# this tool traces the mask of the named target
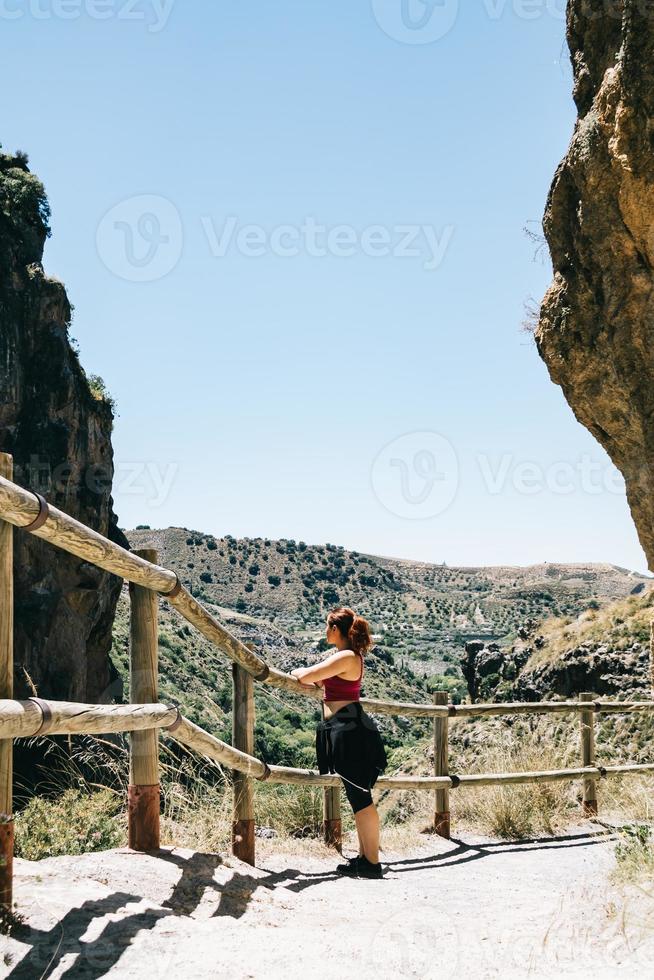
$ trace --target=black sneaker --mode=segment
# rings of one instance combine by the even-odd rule
[[[357,864],[356,876],[360,878],[366,878],[379,879],[383,877],[382,872],[382,866],[380,862],[373,864],[363,855]]]
[[[359,862],[363,859],[363,855],[357,855],[351,858],[345,863],[340,864],[336,866],[336,873],[343,875],[356,876]]]

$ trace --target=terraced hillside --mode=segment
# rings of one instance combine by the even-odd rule
[[[187,528],[170,528],[162,530],[139,529],[126,532],[132,548],[151,546],[158,548],[161,563],[177,571],[186,587],[199,598],[253,616],[275,626],[305,644],[321,638],[327,610],[342,602],[352,606],[369,620],[380,643],[394,654],[396,663],[406,663],[423,676],[445,669],[449,662],[456,661],[466,640],[475,638],[504,642],[513,637],[524,620],[578,614],[591,602],[601,605],[647,585],[647,577],[610,564],[543,564],[527,567],[455,567],[363,554],[331,544],[316,546],[290,540],[217,538]]]

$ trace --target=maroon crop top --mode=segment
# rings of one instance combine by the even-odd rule
[[[323,700],[339,700],[356,701],[360,700],[360,693],[363,670],[363,656],[359,653],[361,660],[361,670],[358,680],[349,680],[336,676],[324,679],[323,683],[324,687],[324,691]]]

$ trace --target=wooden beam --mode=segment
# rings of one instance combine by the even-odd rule
[[[21,738],[44,734],[104,734],[142,730],[152,728],[165,728],[173,724],[178,718],[178,708],[160,704],[128,705],[101,705],[51,701],[31,697],[27,701],[0,700],[0,738]]]
[[[595,715],[594,708],[585,707],[580,716],[581,760],[583,767],[595,767]],[[598,814],[596,779],[591,776],[584,777],[582,807],[584,815],[588,817],[594,817]],[[593,692],[584,692],[579,694],[579,701],[587,705],[593,701]]]
[[[132,732],[130,738],[130,768],[128,792],[128,847],[140,852],[156,852],[160,846],[160,798],[158,744],[158,729]],[[156,703],[158,699],[158,595],[146,587],[130,582],[130,703]],[[135,552],[137,556],[155,565],[158,561],[157,550],[145,548]]]
[[[436,716],[433,721],[434,731],[433,735],[434,773],[436,777],[447,776],[449,771],[449,755],[448,734],[449,720],[448,716]],[[435,790],[435,802],[434,829],[436,834],[446,839],[450,839],[450,811],[449,788],[445,787]],[[449,693],[440,691],[433,694],[434,705],[447,705],[449,701]]]
[[[13,526],[4,520],[0,520],[0,699],[13,699],[13,643],[14,621],[13,562]],[[10,917],[12,913],[13,893],[13,869],[14,827],[12,790],[13,774],[13,739],[5,736],[0,742],[0,916]],[[13,477],[13,457],[9,454],[0,452],[0,476],[9,480]]]
[[[232,775],[233,789],[232,851],[238,859],[255,866],[255,840],[254,791],[252,778],[235,768]],[[254,729],[255,721],[254,684],[252,676],[237,663],[232,663],[233,692],[232,717],[232,745],[238,750],[252,757],[254,752]]]
[[[342,852],[342,825],[341,802],[341,786],[328,786],[323,788],[323,827],[324,841],[327,846],[334,847],[337,851]]]
[[[207,732],[187,719],[182,718],[179,725],[170,733],[177,740],[195,752],[221,764],[256,778],[266,777],[270,770],[265,763],[248,754],[233,747]]]

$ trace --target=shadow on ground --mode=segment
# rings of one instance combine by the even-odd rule
[[[209,892],[215,893],[218,903],[212,917],[227,916],[237,919],[243,916],[254,893],[259,889],[275,890],[280,888],[298,894],[309,888],[341,879],[334,871],[308,872],[291,866],[279,871],[258,868],[259,876],[236,870],[224,884],[216,880],[215,871],[223,863],[220,855],[200,853],[185,857],[171,850],[163,849],[151,857],[177,866],[180,873],[170,895],[160,907],[129,910],[130,905],[142,906],[143,896],[125,891],[116,891],[101,899],[84,902],[82,906],[72,909],[48,930],[30,927],[29,922],[15,933],[15,938],[29,947],[27,954],[4,975],[14,980],[44,979],[63,966],[62,978],[100,978],[117,964],[138,933],[154,929],[161,920],[177,916],[192,917]],[[532,839],[515,842],[494,842],[471,844],[454,838],[445,852],[387,861],[384,874],[391,877],[491,858],[501,853],[534,850],[585,847],[613,840],[617,836],[606,829],[568,836]],[[112,915],[92,939],[84,938],[96,920]],[[383,887],[378,881],[373,887]]]

